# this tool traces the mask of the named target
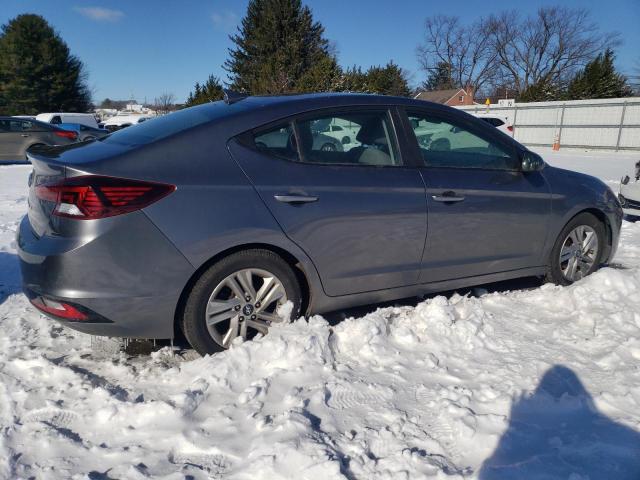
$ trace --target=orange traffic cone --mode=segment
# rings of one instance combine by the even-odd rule
[[[554,137],[554,140],[552,148],[555,151],[559,151],[560,149],[560,145],[559,136],[557,133]]]

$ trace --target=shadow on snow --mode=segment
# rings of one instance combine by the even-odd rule
[[[4,302],[8,296],[17,293],[21,291],[20,277],[18,259],[16,254],[0,251],[0,305]]]
[[[640,433],[613,421],[598,411],[591,396],[586,390],[576,374],[568,368],[559,365],[553,367],[546,372],[535,391],[524,395],[513,404],[510,416],[510,423],[492,456],[484,462],[478,476],[480,480],[552,479],[599,480],[640,480]]]

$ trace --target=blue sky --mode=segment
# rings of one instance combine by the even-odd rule
[[[178,101],[184,100],[196,81],[203,81],[212,73],[226,80],[226,73],[222,68],[230,43],[228,38],[244,14],[247,1],[215,0],[88,0],[1,0],[0,23],[4,24],[16,15],[29,12],[43,15],[60,33],[72,50],[86,65],[95,100],[135,98],[139,101],[151,100],[162,92],[174,93]],[[414,52],[421,39],[424,19],[430,15],[460,13],[464,20],[472,21],[479,16],[516,8],[523,14],[534,11],[540,6],[553,4],[590,8],[594,19],[604,31],[618,31],[624,42],[618,51],[617,65],[624,73],[635,74],[640,58],[640,0],[559,0],[555,2],[506,0],[444,2],[428,0],[383,1],[363,0],[317,0],[305,2],[325,28],[327,37],[336,47],[340,64],[344,66],[359,65],[366,67],[385,63],[391,59],[409,72],[413,83],[418,83],[424,79]]]

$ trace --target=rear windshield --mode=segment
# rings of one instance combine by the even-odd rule
[[[221,117],[230,113],[235,105],[228,105],[221,101],[177,111],[163,116],[148,119],[142,123],[119,130],[99,140],[105,143],[113,143],[130,146],[150,143]]]

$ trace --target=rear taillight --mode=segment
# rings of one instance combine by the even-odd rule
[[[70,139],[75,141],[77,139],[78,135],[77,133],[73,131],[61,130],[57,130],[53,132],[58,137]]]
[[[507,126],[508,131],[512,132],[514,131],[514,127],[512,126]]]
[[[73,321],[81,321],[88,320],[89,317],[72,305],[47,298],[38,296],[29,300],[30,302],[39,310],[64,320]]]
[[[97,219],[119,215],[139,210],[159,200],[174,191],[176,187],[173,185],[102,176],[80,176],[66,179],[55,183],[39,185],[35,189],[37,197],[42,200],[55,203],[53,214],[59,216],[87,220]]]

